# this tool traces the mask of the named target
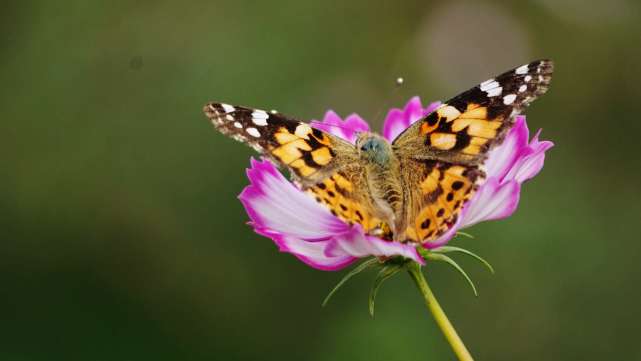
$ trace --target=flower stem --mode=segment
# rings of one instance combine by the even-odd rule
[[[460,361],[473,361],[472,357],[449,320],[429,287],[418,263],[412,262],[408,267],[408,271],[413,280],[424,298],[426,305],[431,312],[436,322],[456,355]]]

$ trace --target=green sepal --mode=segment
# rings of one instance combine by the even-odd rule
[[[374,257],[361,263],[346,274],[327,295],[322,303],[322,307],[324,308],[334,294],[341,287],[350,279],[354,276],[362,272],[368,268],[372,267],[379,263],[378,259]]]
[[[475,296],[479,296],[477,290],[472,280],[462,268],[452,259],[444,254],[441,253],[429,252],[427,256],[428,260],[438,261],[442,261],[447,263],[455,268],[467,281],[471,287],[475,295]]]
[[[372,317],[374,317],[374,313],[375,299],[379,289],[383,282],[393,276],[400,271],[404,269],[404,264],[393,264],[395,263],[386,265],[379,271],[370,291],[369,298],[369,312]]]
[[[476,238],[471,234],[465,232],[458,231],[457,230],[456,235],[458,235],[462,236],[472,239]]]
[[[465,254],[470,256],[474,258],[486,266],[493,275],[495,273],[494,269],[490,263],[478,255],[469,250],[458,247],[452,246],[443,246],[431,251],[437,253],[446,253],[457,252]]]

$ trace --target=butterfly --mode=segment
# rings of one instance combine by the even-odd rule
[[[455,224],[463,209],[485,177],[483,166],[489,150],[500,144],[518,115],[535,99],[547,91],[553,70],[553,63],[549,60],[538,60],[516,68],[483,82],[440,105],[437,109],[412,124],[390,143],[380,135],[370,132],[359,133],[355,144],[316,128],[309,124],[278,113],[214,102],[205,105],[204,113],[219,132],[249,145],[278,165],[288,169],[295,183],[342,220],[350,224],[360,224],[367,233],[389,240],[420,243],[437,239]]]

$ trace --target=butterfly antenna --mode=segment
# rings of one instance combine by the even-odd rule
[[[348,126],[336,124],[326,123],[319,121],[310,121],[309,123],[312,125],[319,125],[331,127],[334,127],[350,131],[353,129],[349,127]]]

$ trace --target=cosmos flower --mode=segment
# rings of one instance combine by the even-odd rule
[[[422,264],[426,263],[416,248],[418,244],[387,241],[364,233],[363,228],[357,224],[350,226],[331,214],[329,210],[317,202],[284,177],[269,160],[258,161],[253,159],[247,173],[250,183],[239,196],[251,220],[251,224],[257,233],[273,240],[281,251],[290,253],[312,267],[323,270],[337,270],[347,266],[360,258],[372,256],[382,257],[401,256]],[[445,245],[459,230],[483,221],[506,218],[516,211],[522,184],[536,175],[543,166],[546,151],[554,145],[549,141],[538,141],[540,130],[530,141],[525,116],[520,115],[515,118],[515,124],[507,134],[502,144],[491,150],[485,163],[486,178],[470,201],[465,205],[457,221],[441,238],[421,244],[425,248],[432,249]],[[389,111],[383,125],[382,135],[390,142],[411,124],[438,107],[440,102],[435,102],[423,107],[419,98],[414,96],[403,109],[394,108]],[[354,113],[344,120],[332,111],[328,111],[322,122],[316,122],[314,126],[354,143],[358,132],[370,130],[368,123]]]

